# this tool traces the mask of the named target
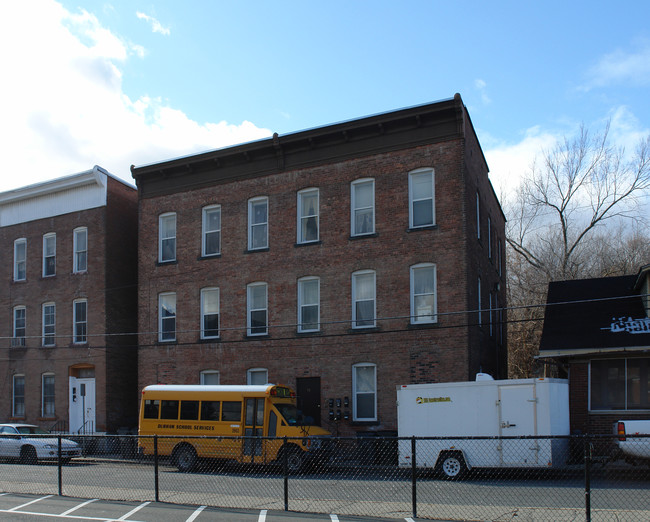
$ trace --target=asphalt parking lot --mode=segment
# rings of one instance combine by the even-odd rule
[[[135,522],[190,522],[199,521],[258,522],[287,522],[310,521],[370,522],[395,521],[395,519],[388,519],[368,517],[339,516],[335,514],[312,514],[263,510],[238,510],[210,507],[148,502],[128,502],[87,499],[50,495],[35,495],[0,493],[0,519],[4,522],[25,522],[29,521],[50,522],[65,520],[116,522],[120,521]],[[412,522],[412,518],[404,518],[405,522]]]

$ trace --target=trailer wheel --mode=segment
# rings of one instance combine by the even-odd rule
[[[197,455],[195,450],[190,444],[182,444],[174,450],[174,458],[176,466],[180,472],[188,472],[193,470],[197,462]]]
[[[465,477],[468,471],[468,469],[464,458],[461,452],[449,452],[443,453],[439,456],[436,466],[436,471],[448,480],[459,480]]]

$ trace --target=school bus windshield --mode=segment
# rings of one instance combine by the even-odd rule
[[[289,426],[304,426],[313,425],[314,419],[309,416],[305,417],[300,410],[298,410],[296,406],[292,404],[282,404],[274,403],[274,405],[285,420]]]

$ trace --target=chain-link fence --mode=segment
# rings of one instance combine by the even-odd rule
[[[182,437],[92,436],[74,437],[84,456],[67,461],[62,451],[66,437],[48,438],[50,449],[45,461],[40,453],[36,463],[20,452],[0,464],[0,491],[15,493],[54,494],[86,498],[149,501],[242,508],[386,517],[455,520],[650,521],[650,461],[639,457],[650,454],[650,438],[638,435],[623,441],[611,436],[500,438],[405,438],[373,437],[305,439],[250,437]]]

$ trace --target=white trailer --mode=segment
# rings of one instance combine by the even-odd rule
[[[563,379],[545,379],[494,380],[490,379],[465,382],[403,385],[397,388],[398,437],[442,437],[434,440],[416,440],[416,467],[434,469],[450,478],[459,478],[472,467],[547,467],[565,465],[569,451],[568,438],[531,439],[512,439],[496,437],[569,436],[569,412],[568,381]],[[411,440],[400,440],[398,446],[400,466],[412,467]],[[452,437],[495,437],[487,439],[457,439]]]

